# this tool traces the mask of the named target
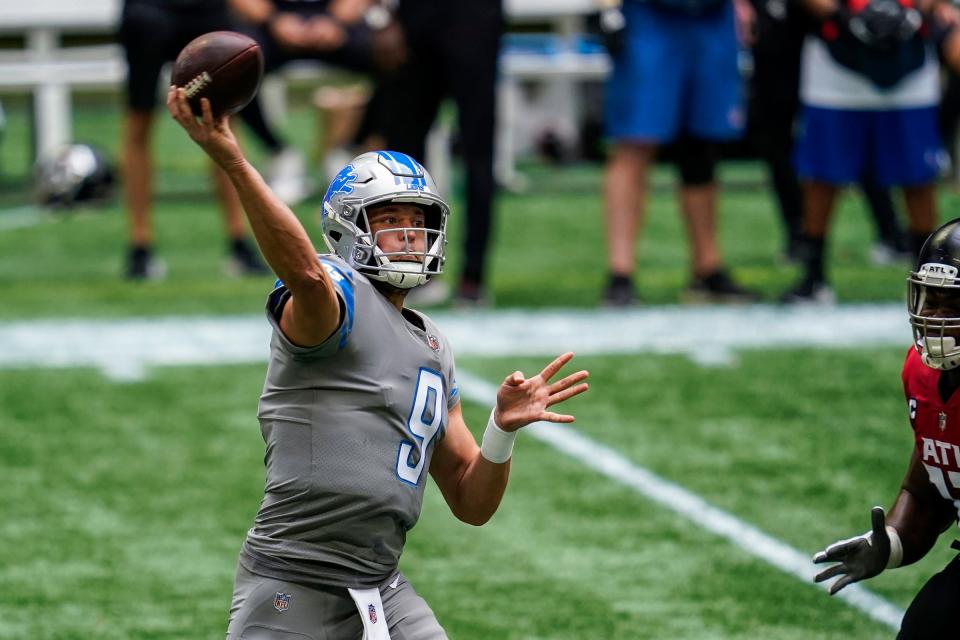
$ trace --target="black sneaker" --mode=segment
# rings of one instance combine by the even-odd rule
[[[623,276],[611,275],[603,295],[603,306],[610,308],[624,308],[640,304],[640,299],[635,289],[631,278],[627,276]]]
[[[230,257],[226,265],[225,269],[229,276],[257,276],[269,273],[268,269],[261,259],[259,255],[246,239],[236,239],[231,242]]]
[[[151,247],[131,247],[128,253],[125,274],[126,279],[143,281],[152,280],[159,280],[164,278],[166,274],[166,267],[165,263],[154,255]]]
[[[821,305],[825,306],[835,304],[836,300],[835,294],[826,282],[816,279],[807,277],[802,280],[792,288],[783,294],[780,298],[781,303],[787,305]]]
[[[790,238],[783,253],[782,260],[785,264],[792,265],[798,265],[802,264],[805,254],[804,245],[802,239],[796,238]]]
[[[758,302],[761,298],[758,293],[743,287],[733,281],[725,269],[721,268],[706,276],[694,278],[682,295],[683,302],[699,304],[708,303],[726,303],[741,304]]]

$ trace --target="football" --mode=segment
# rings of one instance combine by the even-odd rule
[[[208,98],[215,116],[230,115],[240,110],[255,97],[263,75],[264,62],[262,53],[257,43],[246,35],[229,31],[215,31],[200,36],[188,43],[177,57],[174,63],[171,79],[172,84],[185,89],[193,112],[201,115],[200,98]]]

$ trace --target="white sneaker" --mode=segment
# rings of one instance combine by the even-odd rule
[[[831,287],[824,282],[805,278],[794,287],[781,296],[780,300],[781,304],[801,306],[832,306],[836,304],[836,296]]]
[[[271,156],[267,172],[267,182],[273,192],[287,205],[292,206],[304,200],[309,194],[306,177],[306,163],[303,153],[297,149],[289,147]]]
[[[870,257],[872,264],[880,266],[896,264],[910,261],[912,257],[910,253],[906,251],[900,251],[885,242],[876,242],[871,248],[870,253]]]

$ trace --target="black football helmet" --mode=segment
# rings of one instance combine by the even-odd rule
[[[80,204],[101,202],[111,197],[115,180],[114,171],[102,153],[90,145],[82,144],[70,144],[37,162],[34,172],[34,194],[36,201],[45,206],[67,208]]]
[[[915,270],[910,273],[908,280],[908,308],[915,341],[914,345],[926,365],[934,369],[947,370],[960,366],[960,292],[960,217],[943,225],[932,233],[921,248]]]

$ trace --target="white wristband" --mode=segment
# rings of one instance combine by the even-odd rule
[[[517,433],[503,431],[496,423],[494,418],[495,412],[495,408],[491,413],[483,436],[480,450],[483,457],[491,462],[499,464],[504,463],[510,459]]]
[[[894,527],[888,525],[885,527],[890,541],[890,553],[886,567],[888,569],[898,567],[902,563],[903,553],[902,543],[897,531]]]

